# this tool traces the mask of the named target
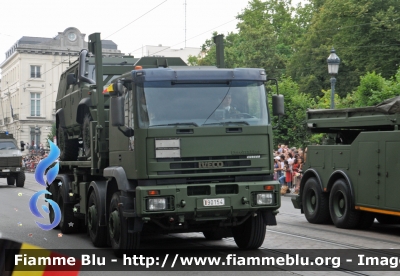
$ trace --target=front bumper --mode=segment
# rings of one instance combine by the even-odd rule
[[[199,221],[222,220],[234,217],[242,217],[246,215],[250,212],[255,212],[259,210],[277,210],[280,206],[280,185],[275,181],[265,181],[261,182],[231,183],[211,183],[191,185],[178,185],[138,186],[136,189],[136,216],[144,218],[146,217],[150,218],[155,217],[159,218],[163,216],[180,216],[190,220]],[[159,210],[153,211],[149,209],[149,198],[166,198],[168,202],[163,210]],[[257,193],[270,193],[272,196],[272,204],[266,205],[257,205]],[[204,199],[211,200],[216,200],[213,202],[223,202],[224,204],[220,206],[205,206]],[[157,195],[149,195],[151,191],[156,191]],[[269,190],[265,190],[265,186],[273,186]]]
[[[12,174],[24,171],[24,167],[0,167],[0,175],[3,176],[10,176],[8,175]]]

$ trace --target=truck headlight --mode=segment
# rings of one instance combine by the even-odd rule
[[[258,193],[256,196],[256,204],[259,205],[269,205],[273,204],[273,194],[271,193]]]
[[[158,197],[156,198],[148,198],[147,201],[147,210],[152,211],[164,210],[167,209],[167,198],[162,198]]]

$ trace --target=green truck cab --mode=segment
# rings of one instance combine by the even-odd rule
[[[16,184],[17,187],[23,187],[25,182],[25,167],[22,158],[22,151],[24,151],[24,143],[25,142],[21,141],[21,149],[18,148],[16,139],[12,136],[14,135],[7,132],[9,131],[1,131],[0,134],[0,178],[7,178],[7,185],[12,185]]]
[[[189,67],[179,58],[165,58],[145,57],[136,61],[132,69],[112,80],[108,86],[103,76],[107,66],[102,63],[99,33],[89,36],[89,51],[95,55],[96,82],[87,80],[84,74],[77,74],[77,92],[87,89],[78,102],[91,101],[86,111],[91,113],[91,119],[87,124],[88,139],[86,148],[78,137],[86,127],[78,118],[84,114],[72,110],[77,122],[67,123],[67,117],[72,115],[63,110],[71,101],[61,88],[57,102],[58,110],[57,125],[58,135],[63,135],[59,144],[61,152],[68,152],[70,143],[75,143],[75,161],[70,153],[61,157],[59,176],[48,188],[51,196],[61,207],[62,217],[59,227],[63,233],[75,232],[82,228],[87,228],[94,246],[110,245],[118,256],[127,251],[139,249],[141,233],[174,233],[203,232],[206,239],[218,240],[224,237],[233,237],[240,248],[258,248],[265,241],[266,225],[276,225],[276,215],[280,206],[280,185],[273,178],[272,130],[264,84],[267,80],[264,69],[239,68],[235,69],[221,69],[214,67]],[[274,114],[283,115],[283,95],[273,95]],[[82,54],[77,66],[83,68],[88,59]],[[50,220],[54,220],[54,214],[50,211]],[[73,227],[69,227],[68,222],[74,222]],[[85,153],[88,147],[90,154]]]
[[[376,106],[360,108],[321,110],[307,110],[307,127],[313,133],[326,133],[326,141],[321,145],[309,145],[307,149],[306,161],[303,167],[304,174],[301,183],[299,195],[292,199],[294,207],[300,209],[310,223],[325,223],[332,220],[335,226],[341,228],[370,228],[375,218],[381,223],[400,223],[400,202],[397,197],[400,191],[398,183],[400,176],[400,157],[399,153],[400,145],[400,134],[399,130],[400,118],[400,96],[385,101]]]

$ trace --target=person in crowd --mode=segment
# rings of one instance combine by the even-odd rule
[[[287,160],[284,161],[285,167],[284,166],[285,176],[285,180],[286,184],[288,187],[289,190],[292,186],[292,171],[289,164]]]
[[[282,168],[280,158],[281,157],[277,156],[274,159],[274,173],[275,171],[277,178],[275,179],[279,180],[279,179],[282,175]]]

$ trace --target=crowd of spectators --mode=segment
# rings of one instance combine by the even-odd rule
[[[300,182],[302,175],[302,167],[305,161],[305,153],[307,149],[298,148],[294,147],[290,148],[286,145],[282,144],[278,144],[278,149],[274,153],[274,178],[280,182],[282,186],[281,193],[293,193],[298,194],[300,186]]]
[[[34,172],[38,163],[43,159],[47,157],[48,155],[42,144],[39,145],[39,147],[33,146],[29,146],[29,143],[26,149],[27,151],[27,155],[25,155],[23,160],[25,165],[25,171],[28,172]]]

